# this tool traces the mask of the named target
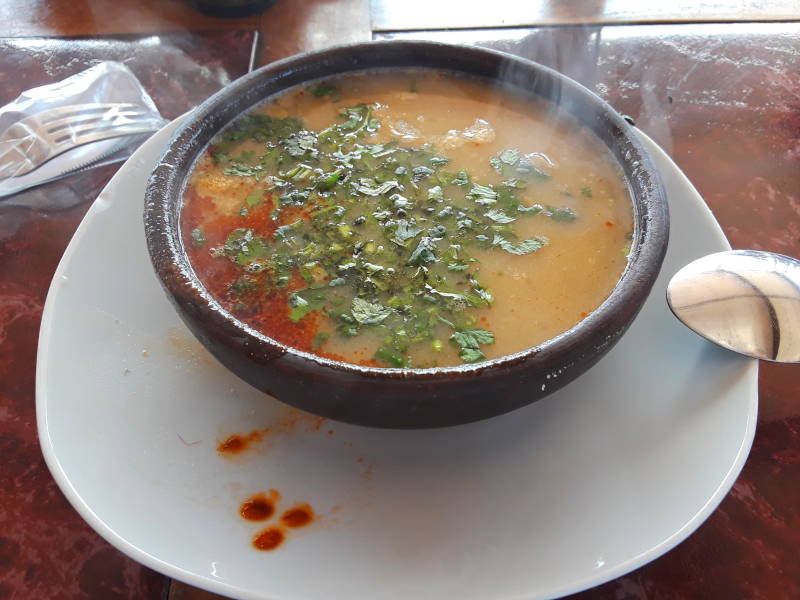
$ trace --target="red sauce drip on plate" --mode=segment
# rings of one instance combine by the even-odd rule
[[[275,513],[275,506],[274,501],[263,494],[257,494],[242,503],[240,507],[240,515],[245,519],[251,521],[264,521],[270,518]]]
[[[313,520],[314,516],[313,510],[311,506],[307,504],[303,504],[289,509],[282,514],[281,518],[281,522],[288,527],[293,528],[298,528],[309,524]]]
[[[233,434],[218,444],[217,449],[220,454],[231,455],[238,454],[248,449],[251,443],[256,442],[260,442],[263,438],[261,432],[257,431],[253,431],[248,434]]]
[[[282,513],[279,525],[267,527],[258,532],[252,539],[252,546],[258,550],[266,551],[275,549],[285,541],[288,530],[303,527],[311,523],[316,517],[313,508],[307,503],[295,505]],[[241,505],[239,511],[241,518],[250,521],[266,521],[272,518],[281,497],[280,493],[274,489],[270,489],[268,494],[260,492],[245,500]]]
[[[256,549],[263,551],[268,551],[277,548],[284,540],[284,533],[278,528],[271,527],[266,529],[265,529],[254,536],[252,544]]]

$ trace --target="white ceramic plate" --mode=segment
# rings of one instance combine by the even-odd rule
[[[149,172],[175,127],[175,122],[150,139],[119,171],[91,208],[66,251],[52,283],[43,315],[37,366],[37,411],[41,445],[51,472],[71,503],[98,533],[129,556],[172,577],[222,594],[249,599],[526,599],[552,597],[594,586],[647,563],[685,539],[718,505],[742,468],[754,435],[757,401],[757,363],[715,348],[675,322],[664,301],[665,282],[682,265],[703,254],[729,249],[720,229],[693,187],[659,148],[644,139],[663,175],[671,204],[672,238],[662,275],[641,314],[619,345],[595,368],[562,391],[521,410],[483,422],[439,430],[385,431],[315,420],[257,392],[226,371],[190,336],[169,304],[151,268],[143,237],[142,197]],[[321,518],[293,534],[272,553],[253,550],[249,540],[261,527],[238,517],[238,505],[251,493],[272,489],[282,493],[282,506],[309,501]],[[263,442],[233,460],[219,456],[215,444],[229,434],[271,427]]]

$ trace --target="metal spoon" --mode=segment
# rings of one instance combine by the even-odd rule
[[[705,256],[685,266],[673,276],[667,287],[667,302],[677,318],[696,333],[721,346],[750,357],[777,362],[800,362],[800,261],[787,256],[768,252],[748,250],[734,250]]]

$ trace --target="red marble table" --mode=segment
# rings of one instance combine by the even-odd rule
[[[376,37],[410,37],[486,45],[531,58],[559,69],[598,92],[664,147],[691,179],[710,206],[734,247],[766,249],[800,257],[800,23],[763,23],[527,27],[449,31],[381,31]],[[48,474],[37,445],[34,409],[34,381],[38,325],[49,279],[80,218],[116,168],[112,165],[0,200],[0,599],[149,599],[197,600],[216,596],[170,581],[124,557],[94,534],[70,508]],[[758,430],[749,460],[730,494],[700,529],[670,553],[628,575],[574,597],[582,600],[704,598],[800,598],[800,415],[800,367],[761,364]],[[164,36],[162,48],[137,64],[135,55],[130,63],[148,87],[165,115],[172,117],[212,92],[223,80],[201,80],[158,92],[175,60],[214,65],[232,77],[246,71],[249,46],[242,33]],[[286,33],[273,29],[259,53],[263,61],[335,40],[364,38],[363,22],[347,24],[325,1],[308,2],[299,13],[275,12]],[[20,90],[53,78],[35,57],[26,57],[19,42],[0,41],[0,103],[11,100]],[[91,61],[97,50],[87,46],[78,56]],[[65,62],[60,77],[81,65]],[[124,39],[103,52],[120,52]],[[265,16],[256,25],[268,29]]]

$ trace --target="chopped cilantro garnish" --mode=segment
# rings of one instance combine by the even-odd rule
[[[416,236],[423,231],[422,228],[416,226],[415,224],[404,219],[397,221],[397,227],[394,234],[390,239],[397,244],[401,246],[407,246],[408,241]]]
[[[392,367],[399,368],[407,367],[408,362],[401,352],[392,349],[381,347],[375,353],[375,359]]]
[[[324,304],[326,300],[326,295],[312,286],[311,287],[289,294],[288,299],[289,317],[292,322],[297,322],[313,311],[320,309]]]
[[[480,349],[472,348],[462,348],[459,353],[459,356],[463,362],[468,363],[473,363],[485,359],[485,355],[481,351]]]
[[[317,185],[317,189],[323,191],[329,190],[331,188],[341,179],[343,171],[344,170],[340,168],[330,173],[326,174],[318,181]]]
[[[368,178],[361,178],[356,185],[354,183],[354,189],[363,194],[370,196],[379,196],[388,192],[396,188],[400,187],[396,180],[391,180],[381,183],[377,183],[374,179]]]
[[[633,233],[631,232],[625,235],[627,243],[623,246],[622,251],[623,256],[629,257],[632,248],[633,238]]]
[[[510,166],[514,166],[519,162],[520,154],[518,150],[511,149],[507,149],[500,153],[498,157],[500,162]]]
[[[518,178],[509,178],[511,179],[504,180],[501,184],[507,187],[514,188],[523,189],[527,187],[527,183],[523,180]]]
[[[268,255],[268,246],[265,239],[254,235],[251,229],[238,228],[232,231],[228,236],[222,250],[222,254],[226,256],[239,265],[245,267],[255,260],[263,258]]]
[[[339,124],[334,127],[339,131],[351,137],[363,132],[368,132],[375,131],[379,126],[379,122],[372,118],[373,105],[360,104],[360,105],[343,108],[340,114],[347,119],[344,123]]]
[[[475,310],[491,308],[494,296],[479,282],[481,252],[506,252],[519,256],[531,254],[549,243],[542,235],[520,240],[515,235],[516,222],[537,215],[566,223],[577,218],[572,208],[530,204],[539,181],[548,177],[517,149],[508,149],[489,159],[497,173],[483,181],[462,170],[445,171],[450,160],[431,146],[409,147],[396,140],[376,144],[369,136],[380,127],[372,104],[342,107],[338,121],[322,131],[309,131],[299,119],[253,115],[235,124],[212,145],[212,157],[224,173],[258,180],[258,186],[235,209],[249,226],[234,228],[212,255],[232,262],[239,274],[228,283],[228,296],[240,312],[262,310],[261,298],[277,294],[286,299],[288,320],[306,329],[318,321],[305,318],[315,310],[322,328],[309,344],[316,351],[333,335],[345,337],[372,336],[378,349],[373,359],[390,367],[411,367],[415,347],[443,353],[446,338],[465,363],[485,360],[484,347],[494,342],[493,333],[476,327]],[[337,87],[322,82],[310,91],[313,96],[339,99]],[[259,221],[255,208],[268,201],[270,214]],[[206,243],[202,230],[191,233],[194,243]]]
[[[441,186],[437,185],[432,187],[427,190],[427,200],[437,202],[444,200],[443,190],[442,190]]]
[[[548,239],[543,236],[539,236],[535,238],[527,239],[517,243],[511,242],[499,235],[495,235],[491,245],[497,246],[510,253],[516,255],[525,255],[536,251],[544,247],[549,243]]]
[[[451,338],[458,346],[463,347],[477,348],[482,344],[491,344],[495,342],[493,333],[489,331],[477,329],[457,332],[452,335]]]
[[[407,265],[412,266],[417,266],[437,261],[434,251],[436,247],[435,240],[430,237],[422,237],[416,248],[412,253],[407,262]]]
[[[512,187],[525,187],[525,178],[543,180],[551,178],[549,174],[534,166],[528,158],[515,149],[508,149],[501,152],[498,156],[490,158],[490,165],[501,174],[510,178],[505,184],[509,186],[509,182],[513,182]]]
[[[412,173],[413,174],[412,179],[416,182],[421,180],[435,173],[435,171],[431,168],[423,165],[413,168]]]
[[[549,216],[555,221],[564,222],[571,222],[576,220],[576,214],[574,210],[570,208],[566,207],[556,208],[552,207],[548,207]]]
[[[303,157],[315,157],[317,152],[316,143],[316,135],[310,131],[301,130],[291,135],[280,142],[290,156],[298,158]],[[304,169],[301,164],[295,172],[288,176],[292,178],[299,178],[304,179],[310,173],[311,169]]]
[[[292,322],[297,322],[313,310],[309,302],[299,295],[295,293],[289,296],[289,317]]]
[[[540,204],[535,204],[531,206],[527,206],[519,205],[516,210],[521,213],[524,213],[533,215],[541,213],[545,210]]]
[[[237,121],[235,125],[224,132],[221,137],[221,145],[228,145],[234,141],[250,138],[263,142],[273,141],[284,138],[300,129],[302,125],[300,120],[292,117],[284,118],[278,118],[260,114],[250,114]]]
[[[478,362],[486,357],[480,349],[481,345],[493,344],[495,340],[493,333],[489,331],[480,329],[456,331],[450,338],[451,343],[460,349],[459,356],[466,363]]]
[[[449,183],[456,185],[463,186],[468,184],[470,180],[468,175],[464,171],[460,171],[451,179]]]
[[[231,162],[230,166],[224,169],[223,173],[226,175],[232,175],[244,177],[258,177],[262,175],[263,171],[263,167],[259,165],[254,166],[250,166],[237,162]]]
[[[326,332],[318,332],[312,340],[312,349],[319,350],[322,345],[330,339],[330,334]]]
[[[338,87],[334,85],[326,84],[321,84],[312,89],[312,94],[316,97],[323,97],[327,96],[331,97],[336,101],[341,98],[341,93]]]
[[[300,228],[303,224],[302,220],[297,220],[289,224],[278,227],[275,232],[275,238],[281,240],[288,240],[292,232]]]
[[[497,223],[505,224],[510,223],[516,220],[515,217],[508,216],[502,209],[491,209],[484,214],[485,218],[486,217]]]
[[[355,297],[352,302],[352,314],[355,321],[363,325],[373,325],[379,323],[387,318],[392,312],[392,310],[377,303],[367,301],[361,298]]]
[[[244,276],[232,281],[228,288],[229,293],[233,296],[240,297],[255,289],[257,285],[256,281],[247,276]]]
[[[474,183],[467,194],[467,198],[470,199],[479,204],[488,205],[495,204],[497,200],[498,196],[497,192],[490,186],[486,186]]]

